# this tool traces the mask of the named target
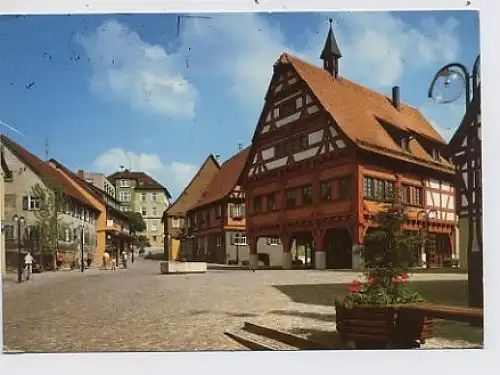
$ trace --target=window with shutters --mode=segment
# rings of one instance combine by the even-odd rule
[[[40,210],[41,206],[41,202],[40,198],[31,196],[24,196],[23,199],[23,210],[28,211],[36,211]]]
[[[320,197],[322,202],[327,202],[332,200],[331,189],[331,182],[329,181],[321,181],[320,184]]]
[[[243,218],[244,216],[244,204],[233,204],[232,207],[232,213],[231,217],[236,219]]]
[[[274,193],[267,194],[267,210],[269,211],[273,211],[277,209],[276,202],[276,192],[272,192]]]
[[[402,203],[405,204],[410,204],[410,186],[405,184],[403,184],[402,187]]]
[[[246,235],[244,234],[236,233],[231,236],[231,244],[240,246],[241,245],[247,245],[246,240]]]
[[[290,189],[287,189],[285,193],[286,199],[286,208],[291,208],[295,207],[296,203],[295,190],[294,188]]]
[[[5,235],[5,239],[8,240],[13,240],[15,239],[15,235],[14,226],[12,225],[4,225],[3,227],[3,231]]]
[[[302,197],[302,203],[303,205],[307,205],[312,204],[312,185],[308,184],[310,185],[305,185],[301,187]]]
[[[255,196],[253,200],[253,213],[256,214],[260,213],[261,211],[261,205],[262,197],[260,196]]]
[[[267,240],[267,244],[270,245],[277,246],[281,244],[281,241],[279,237],[269,237]]]

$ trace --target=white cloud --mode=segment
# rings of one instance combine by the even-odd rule
[[[76,38],[77,42],[83,46],[92,64],[92,75],[90,79],[90,88],[104,100],[116,98],[127,103],[135,108],[174,118],[194,118],[195,112],[196,90],[181,73],[176,55],[168,55],[163,47],[147,43],[135,32],[115,21],[107,21],[97,28],[95,32],[89,35],[80,35]]]
[[[278,56],[286,50],[311,62],[320,63],[319,54],[323,46],[328,23],[315,25],[303,32],[301,39],[307,41],[304,48],[292,48],[279,24],[263,14],[233,14],[219,15],[213,14],[210,19],[188,18],[181,24],[180,45],[175,53],[168,54],[163,47],[147,43],[136,33],[115,21],[106,22],[91,35],[78,37],[79,41],[91,58],[93,73],[90,83],[92,89],[104,99],[119,98],[136,108],[174,117],[194,118],[196,109],[197,91],[192,82],[199,77],[222,79],[220,87],[227,87],[228,93],[249,108],[260,109],[272,72],[272,66]],[[340,74],[377,90],[388,92],[387,88],[399,83],[404,73],[416,68],[434,67],[455,59],[459,52],[460,46],[457,33],[458,21],[452,17],[439,24],[433,17],[424,18],[419,25],[408,25],[394,13],[383,12],[349,13],[332,13],[335,18],[334,30],[343,55]],[[441,124],[438,113],[447,106],[439,106],[439,110],[432,106],[427,109],[431,118]]]
[[[181,35],[183,46],[197,46],[188,52],[191,67],[207,74],[216,74],[229,78],[229,91],[241,100],[262,103],[272,72],[272,65],[280,54],[286,50],[311,62],[320,64],[319,55],[325,40],[327,24],[318,24],[315,28],[304,31],[305,39],[309,41],[303,49],[295,49],[287,43],[285,36],[277,24],[273,24],[263,15],[248,14],[217,16],[210,20],[193,19],[186,24]],[[433,18],[426,18],[418,28],[408,25],[394,14],[385,12],[371,13],[345,13],[335,14],[336,19],[335,32],[343,57],[341,61],[341,74],[375,89],[387,88],[397,83],[406,69],[430,66],[454,59],[458,54],[460,46],[456,31],[459,22],[452,18],[439,25]]]
[[[121,148],[112,148],[98,156],[92,165],[92,169],[106,174],[110,174],[119,170],[120,166],[136,171],[142,171],[147,173],[165,186],[170,191],[174,198],[181,192],[197,172],[198,167],[194,165],[175,161],[168,163],[164,161],[156,154],[137,153],[126,151]]]

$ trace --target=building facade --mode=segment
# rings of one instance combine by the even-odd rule
[[[17,251],[19,234],[23,253],[30,250],[37,261],[42,263],[44,268],[52,268],[54,261],[54,255],[57,250],[61,253],[65,265],[71,265],[73,261],[81,258],[81,242],[83,233],[84,256],[95,253],[97,236],[96,223],[99,212],[83,195],[69,184],[47,163],[43,161],[4,135],[2,135],[2,143],[4,150],[4,159],[13,175],[4,182],[4,200],[5,220],[2,225],[6,241],[6,266],[15,268],[17,264]],[[41,197],[33,196],[33,188],[36,184],[46,191],[56,191],[60,199],[57,215],[58,219],[58,233],[45,234],[57,236],[57,249],[47,249],[38,246],[40,234],[37,229],[42,225],[39,213],[45,205]],[[18,233],[15,216],[25,218],[20,228],[22,233]]]
[[[126,170],[112,174],[106,178],[112,182],[116,189],[116,194],[118,199],[121,203],[123,212],[132,211],[141,213],[146,225],[146,230],[136,235],[142,235],[147,237],[152,248],[164,249],[164,238],[162,220],[163,212],[169,207],[171,196],[168,190],[150,176],[143,172],[136,172]]]
[[[283,245],[283,268],[291,268],[293,257],[291,249],[293,243],[306,244],[311,250],[307,260],[317,268],[360,269],[363,263],[356,250],[362,245],[367,231],[375,229],[374,217],[394,197],[405,205],[408,218],[405,229],[417,233],[426,230],[428,239],[425,248],[415,248],[415,255],[425,266],[434,267],[449,265],[458,258],[455,242],[457,238],[457,217],[455,213],[454,166],[443,156],[447,144],[428,121],[415,109],[400,102],[400,87],[393,87],[392,97],[387,97],[339,76],[339,61],[342,56],[331,27],[321,56],[323,67],[318,67],[285,53],[281,55],[275,64],[264,107],[253,137],[251,149],[240,182],[246,192],[247,232],[251,262],[258,262],[258,238],[265,236],[279,237]]]
[[[182,250],[186,252],[186,258],[197,261],[206,261],[211,263],[228,264],[244,264],[249,262],[249,250],[246,232],[245,197],[245,192],[238,184],[238,180],[246,161],[249,152],[249,148],[241,151],[221,165],[220,169],[213,178],[199,201],[188,209],[186,226],[187,230],[183,239]],[[263,264],[269,266],[274,265],[282,260],[275,256],[281,254],[281,245],[275,241],[273,245],[264,237],[261,242],[261,246],[258,257]]]
[[[181,260],[181,238],[185,233],[186,229],[186,217],[189,207],[193,206],[200,200],[202,195],[207,189],[209,185],[220,169],[220,167],[216,159],[213,155],[209,155],[196,174],[176,200],[165,210],[162,219],[162,223],[164,227],[164,250],[166,259],[176,261]]]
[[[60,163],[54,159],[51,159],[49,164],[58,171],[61,175],[72,187],[80,192],[99,212],[96,223],[96,228],[97,236],[95,258],[99,263],[105,251],[120,260],[120,255],[125,251],[130,251],[133,238],[130,232],[130,227],[126,214],[120,210],[120,203],[112,196],[108,193],[109,188],[105,191],[94,185],[87,179],[85,179],[86,173],[80,170],[75,174],[66,168]],[[100,174],[91,173],[87,175],[97,176]],[[101,186],[106,187],[103,183]]]
[[[77,175],[88,183],[96,187],[105,193],[106,197],[110,197],[115,200],[117,199],[116,193],[116,189],[112,182],[107,179],[103,173],[97,173],[87,172],[82,170],[78,170]],[[115,207],[118,209],[120,207]]]
[[[461,123],[449,143],[449,152],[455,162],[458,184],[458,188],[456,204],[459,217],[460,238],[459,239],[460,267],[468,269],[468,297],[470,306],[483,306],[483,296],[484,292],[483,283],[483,225],[482,215],[483,211],[482,188],[482,165],[481,116],[481,92],[480,81],[475,88],[472,100],[469,104]]]
[[[5,216],[5,204],[4,200],[5,196],[4,189],[4,182],[12,179],[12,173],[9,168],[4,157],[4,148],[0,140],[0,206],[0,254],[1,260],[0,258],[1,265],[0,270],[0,274],[4,275],[6,271],[6,251],[5,232],[4,228]]]

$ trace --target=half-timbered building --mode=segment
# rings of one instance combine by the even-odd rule
[[[473,97],[459,126],[449,143],[449,151],[456,167],[457,187],[456,205],[459,218],[460,238],[458,242],[460,255],[460,266],[469,270],[468,286],[469,290],[469,305],[474,306],[483,306],[483,262],[482,217],[483,206],[482,197],[482,163],[481,152],[482,148],[481,133],[481,99],[480,84],[474,87]]]
[[[219,170],[198,201],[187,210],[187,233],[182,237],[186,242],[185,246],[181,241],[182,249],[186,248],[190,260],[206,261],[211,263],[230,264],[241,264],[249,262],[249,250],[247,242],[246,227],[245,193],[238,181],[248,156],[250,148],[245,148],[222,164]],[[278,241],[267,238],[261,238],[260,261],[265,265],[281,265],[281,246]]]
[[[443,156],[446,142],[418,110],[400,101],[400,87],[394,87],[390,98],[341,77],[339,73],[339,62],[342,56],[331,27],[321,57],[323,64],[321,68],[286,53],[277,59],[265,99],[265,103],[254,134],[250,151],[239,182],[246,193],[246,230],[251,263],[257,263],[258,241],[260,237],[279,237],[283,246],[283,268],[291,268],[292,262],[291,245],[310,244],[313,249],[306,260],[318,268],[358,268],[363,264],[355,249],[362,244],[367,231],[376,226],[373,219],[396,190],[406,207],[409,219],[405,226],[409,231],[420,231],[424,226],[428,231],[427,247],[416,249],[420,258],[431,268],[451,263],[456,256],[455,251],[456,222],[454,188],[454,166]]]

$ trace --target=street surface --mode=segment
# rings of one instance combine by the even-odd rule
[[[86,270],[83,274],[78,271],[37,273],[29,283],[17,284],[14,275],[9,275],[3,283],[4,346],[9,350],[18,350],[36,352],[125,351],[203,350],[238,350],[245,349],[222,333],[228,329],[240,327],[244,320],[256,317],[273,310],[285,308],[291,303],[291,299],[272,285],[348,283],[357,275],[351,272],[342,272],[303,270],[250,271],[244,270],[209,270],[206,274],[192,275],[159,275],[159,262],[139,259],[126,270],[107,271],[95,269]],[[462,279],[467,276],[459,274],[437,275],[417,274],[414,279]]]

